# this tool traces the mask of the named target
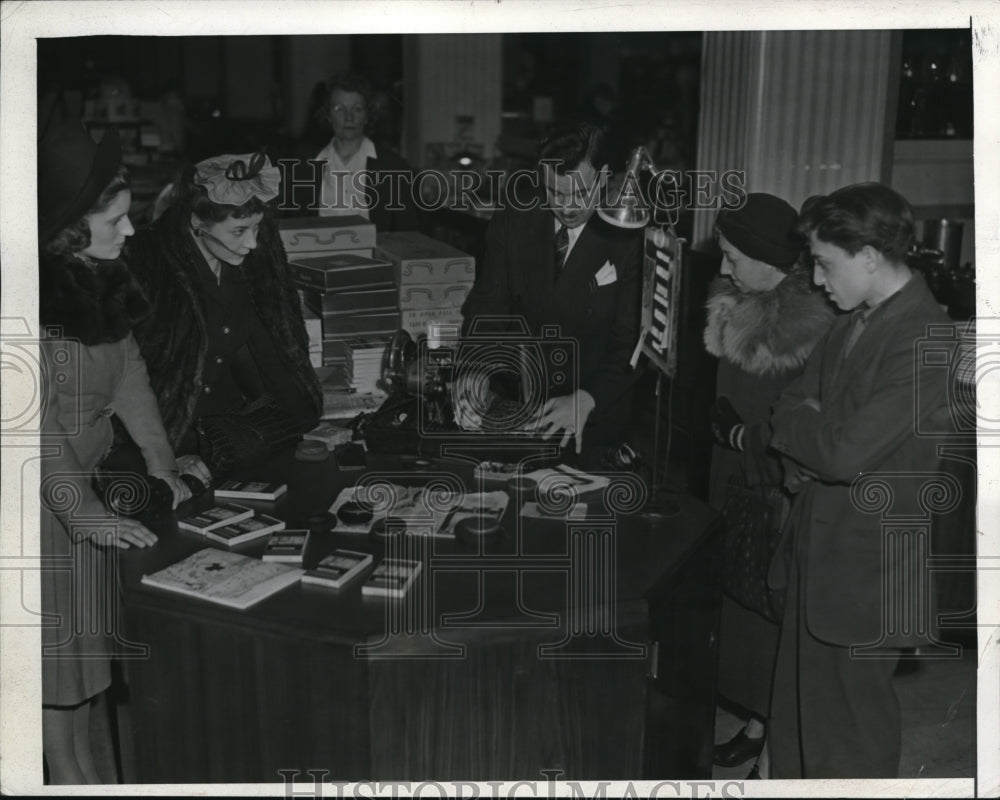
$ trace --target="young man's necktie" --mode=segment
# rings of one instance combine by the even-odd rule
[[[568,230],[564,225],[560,224],[556,232],[555,239],[555,262],[557,275],[561,271],[569,248],[569,241]]]
[[[865,313],[860,310],[853,312],[853,316],[850,322],[850,328],[847,340],[844,347],[843,358],[847,358],[865,329],[867,323]]]

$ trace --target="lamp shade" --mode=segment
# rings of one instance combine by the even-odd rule
[[[649,224],[651,217],[649,206],[640,188],[639,174],[642,169],[655,170],[651,158],[645,147],[639,146],[632,152],[622,185],[615,200],[605,207],[598,208],[598,215],[610,224],[620,228],[635,229],[642,228]]]

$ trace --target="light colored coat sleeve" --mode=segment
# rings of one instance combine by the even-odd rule
[[[156,399],[150,386],[147,370],[136,341],[131,333],[123,341],[125,365],[122,379],[118,385],[110,404],[141,451],[150,474],[177,470],[176,460],[163,425]]]

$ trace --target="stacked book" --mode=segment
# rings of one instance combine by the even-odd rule
[[[279,482],[259,481],[248,481],[229,479],[215,486],[214,495],[215,499],[238,500],[275,500],[285,494],[287,490],[287,484]]]
[[[368,596],[394,598],[401,598],[405,597],[421,572],[422,566],[421,562],[409,559],[393,558],[385,558],[369,576],[362,586],[362,596]]]
[[[383,361],[391,336],[386,334],[379,334],[373,336],[352,338],[344,341],[345,365],[351,390],[361,393],[371,393],[379,390],[377,384],[380,379]]]
[[[393,264],[383,259],[371,256],[375,242],[375,227],[361,216],[292,218],[284,220],[280,224],[282,239],[294,280],[302,292],[302,299],[309,316],[319,320],[322,333],[322,366],[334,366],[344,362],[342,341],[361,335],[385,333],[390,335],[400,328],[398,295]]]
[[[323,420],[349,420],[361,413],[367,413],[375,411],[381,406],[388,395],[383,391],[359,392],[350,389],[350,380],[347,375],[345,369],[341,367],[324,367],[316,370],[323,396]]]
[[[293,278],[299,288],[310,345],[310,359],[317,372],[324,393],[324,418],[350,418],[361,412],[377,409],[386,396],[376,388],[381,368],[381,352],[376,356],[373,351],[355,352],[358,348],[348,344],[355,340],[388,340],[400,327],[399,296],[393,263],[372,255],[376,240],[375,226],[360,215],[332,217],[298,217],[281,220],[280,230]]]
[[[473,257],[449,245],[417,232],[388,232],[378,234],[375,256],[390,261],[394,269],[394,278],[399,290],[398,302],[402,327],[415,337],[426,334],[430,323],[462,326],[461,307],[475,280],[475,263]]]
[[[295,280],[304,291],[305,305],[322,319],[324,341],[365,333],[396,332],[399,319],[399,313],[392,265],[388,261],[367,257],[333,252],[324,256],[299,260],[294,263]]]
[[[330,344],[329,361],[318,373],[324,398],[324,419],[353,417],[357,413],[376,409],[387,396],[385,391],[379,387],[384,357],[392,334],[384,333],[339,340]],[[350,410],[358,407],[359,402],[363,407],[352,414]],[[333,413],[338,409],[343,410],[341,414]]]
[[[320,319],[322,330],[322,353],[324,366],[332,366],[343,362],[345,357],[343,342],[361,335],[391,335],[399,329],[400,315],[392,265],[386,261],[354,255],[333,252],[325,256],[296,261],[291,266],[296,270],[295,279],[302,290],[305,306]]]
[[[367,553],[345,549],[338,549],[321,560],[314,569],[307,571],[301,578],[302,583],[322,586],[334,589],[342,588],[357,579],[373,561],[373,556]]]
[[[293,564],[301,566],[303,561],[304,555],[309,542],[310,532],[306,529],[293,529],[291,530],[282,530],[271,534],[261,557],[263,561],[272,561]]]
[[[255,514],[254,510],[234,503],[225,503],[207,509],[178,521],[179,528],[203,535],[207,538],[230,547],[268,536],[272,533],[285,528],[285,522],[265,514]]]
[[[300,289],[299,293],[302,312],[308,339],[308,351],[311,365],[315,368],[323,366],[323,340],[321,315],[312,310],[305,302],[305,291]]]
[[[351,442],[353,438],[353,428],[328,419],[321,421],[317,427],[303,435],[303,439],[323,442],[328,450],[332,450],[338,445]]]

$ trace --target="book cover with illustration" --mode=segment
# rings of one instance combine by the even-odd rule
[[[142,576],[142,584],[242,610],[250,607],[290,585],[299,581],[303,570],[282,564],[268,563],[245,555],[213,548],[205,548],[176,563],[156,572]]]

